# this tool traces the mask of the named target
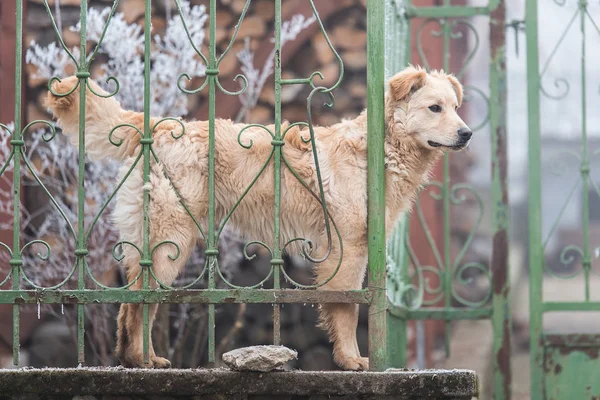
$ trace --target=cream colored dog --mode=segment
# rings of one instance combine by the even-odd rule
[[[463,95],[461,84],[452,75],[409,67],[390,79],[385,101],[386,226],[388,236],[397,220],[408,211],[420,187],[427,182],[429,172],[444,151],[464,149],[473,134],[457,114]],[[153,272],[161,282],[170,286],[188,259],[199,237],[198,229],[181,204],[173,186],[196,219],[205,227],[208,210],[208,122],[185,122],[185,133],[178,140],[172,136],[182,129],[176,121],[166,121],[159,124],[153,133],[153,148],[160,162],[152,161],[149,189],[150,248],[165,240],[177,243],[182,253],[175,261],[168,257],[174,253],[173,245],[159,246],[153,255]],[[340,231],[343,245],[343,262],[336,276],[321,288],[329,290],[361,289],[367,262],[367,111],[355,118],[329,127],[315,127],[316,143],[328,210]],[[220,119],[215,121],[215,183],[216,221],[221,221],[238,200],[269,157],[273,148],[271,136],[263,129],[251,126],[241,135],[242,146],[238,142],[238,134],[246,125]],[[120,179],[130,168],[142,148],[139,132],[129,126],[116,129],[110,143],[109,132],[119,124],[130,124],[143,131],[143,114],[122,109],[114,98],[101,98],[89,92],[86,102],[85,150],[91,160],[110,158],[123,162]],[[323,211],[318,201],[299,182],[285,166],[281,172],[281,244],[298,237],[310,238],[314,245],[313,257],[323,256],[327,248]],[[231,217],[230,223],[249,239],[273,242],[274,188],[274,162],[270,163]],[[347,304],[324,304],[320,309],[321,321],[334,344],[334,359],[342,368],[350,370],[368,370],[368,359],[360,356],[356,338],[358,306]],[[114,216],[122,240],[142,246],[143,206],[143,164],[138,163],[119,191]],[[123,366],[144,367],[142,345],[142,305],[123,304],[119,313],[117,353]],[[285,135],[282,151],[292,168],[318,193],[317,180],[311,145],[302,140],[310,135],[305,127],[292,127]],[[79,102],[79,88],[65,98],[48,94],[47,104],[73,145],[78,146]],[[315,282],[323,282],[333,274],[338,263],[340,247],[334,239],[330,256],[316,267]],[[140,254],[131,246],[124,246],[126,269],[131,280],[140,272]],[[76,85],[76,77],[54,83],[53,91],[65,94]],[[150,366],[159,368],[171,366],[169,360],[156,356],[150,344]],[[152,323],[157,307],[153,305],[150,314]],[[141,278],[132,287],[133,291],[141,287]],[[94,82],[90,81],[96,91],[104,93]],[[151,117],[151,127],[160,119]]]

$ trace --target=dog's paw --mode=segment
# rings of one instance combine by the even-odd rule
[[[120,362],[123,367],[130,368],[156,368],[163,369],[172,367],[170,361],[164,358],[156,356],[151,356],[148,364],[143,363],[143,356],[133,356],[129,355],[121,359]]]
[[[171,362],[167,359],[162,357],[154,356],[150,358],[154,368],[158,368],[163,369],[172,367],[171,366]]]
[[[338,359],[338,363],[341,368],[345,370],[360,371],[369,371],[369,362],[368,358],[364,357],[345,357]]]
[[[154,363],[150,362],[149,364],[144,364],[142,358],[133,357],[129,356],[125,356],[127,357],[120,358],[119,362],[122,367],[129,368],[152,368]]]

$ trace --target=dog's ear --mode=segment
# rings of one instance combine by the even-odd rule
[[[424,86],[427,80],[427,72],[422,69],[410,66],[390,79],[389,83],[390,93],[393,99],[396,101],[404,100],[413,93]]]
[[[74,98],[70,95],[62,97],[55,96],[50,92],[48,92],[46,97],[43,102],[43,104],[46,108],[51,110],[54,113],[58,111],[64,111],[70,109],[74,103]]]
[[[459,108],[462,104],[463,100],[463,88],[460,82],[452,75],[448,75],[447,78],[449,80],[453,87],[456,93]]]
[[[71,76],[60,81],[54,81],[52,85],[52,89],[55,93],[60,94],[72,92],[71,94],[64,96],[55,96],[49,90],[43,104],[45,107],[51,109],[54,114],[57,111],[62,111],[69,110],[74,104],[77,98],[74,93],[78,93],[78,89],[72,90],[78,84],[78,80],[75,76]]]

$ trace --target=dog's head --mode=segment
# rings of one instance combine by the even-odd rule
[[[82,87],[87,87],[85,99],[86,109],[86,137],[90,136],[90,125],[96,123],[99,125],[103,123],[105,128],[110,130],[111,124],[115,118],[120,117],[120,104],[113,98],[103,98],[109,97],[107,92],[102,89],[97,83],[90,79],[85,83],[80,82],[76,76],[72,76],[59,80],[55,80],[52,84],[51,91],[48,91],[44,104],[57,120],[57,126],[61,128],[63,132],[74,146],[78,146],[79,140],[80,94]],[[104,138],[106,142],[106,132],[103,131]]]
[[[461,150],[468,145],[472,136],[472,132],[459,116],[457,111],[463,101],[463,91],[462,86],[454,76],[441,72],[435,72],[428,73],[422,69],[411,66],[389,79],[389,86],[387,103],[388,107],[388,113],[393,113],[393,135],[407,135],[412,138],[421,146],[425,148],[440,150]]]
[[[44,104],[57,118],[73,115],[79,113],[79,100],[81,85],[77,76],[71,76],[61,80],[57,80],[52,83],[52,90],[56,95],[49,91]],[[88,79],[86,84],[91,87],[94,91],[102,96],[108,96],[108,93],[104,90],[92,79]],[[86,107],[93,107],[97,101],[98,96],[93,95],[93,93],[88,93],[86,97]]]
[[[50,90],[47,94],[44,104],[57,120],[57,124],[69,137],[73,145],[77,146],[78,142],[78,136],[77,136],[79,121],[79,86],[78,78],[72,76],[59,81],[54,81],[52,85],[52,91],[59,95],[54,95]]]

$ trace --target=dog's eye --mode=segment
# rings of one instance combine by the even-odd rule
[[[435,113],[440,113],[442,110],[441,106],[437,105],[433,105],[429,107],[430,110]]]

